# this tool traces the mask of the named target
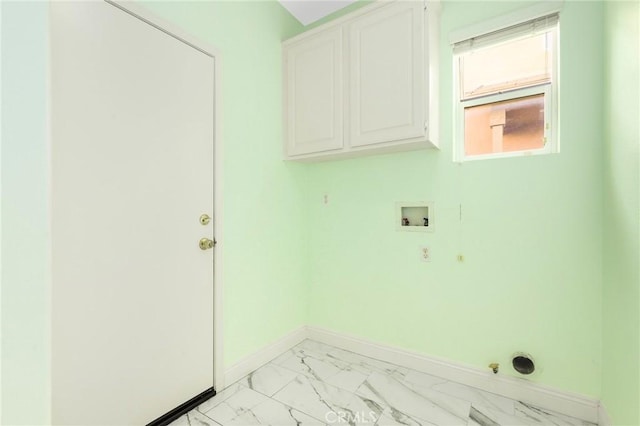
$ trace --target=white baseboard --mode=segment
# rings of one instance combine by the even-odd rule
[[[302,326],[241,360],[226,370],[224,376],[224,385],[228,386],[301,342],[307,338],[367,356],[426,373],[449,380],[527,403],[604,426],[610,426],[611,422],[604,407],[598,400],[578,394],[562,391],[523,379],[495,374],[489,371],[438,358],[335,331],[313,326]]]
[[[303,326],[296,329],[255,352],[241,359],[241,360],[225,370],[224,377],[224,382],[221,387],[225,387],[235,382],[261,366],[295,346],[307,338],[307,327]]]
[[[581,395],[558,390],[522,379],[494,374],[488,370],[484,370],[429,356],[419,353],[375,342],[358,337],[310,325],[307,329],[307,338],[347,350],[423,372],[449,380],[517,400],[532,404],[536,406],[595,423],[599,422],[599,411],[603,409],[598,400]]]
[[[601,426],[612,426],[613,424],[609,416],[607,411],[602,403],[603,402],[600,402],[598,408],[598,425]]]

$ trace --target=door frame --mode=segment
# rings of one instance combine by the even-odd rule
[[[213,338],[213,373],[214,381],[213,385],[217,392],[224,388],[224,374],[223,343],[224,339],[223,320],[223,303],[222,264],[224,243],[222,223],[223,223],[222,213],[223,187],[222,182],[223,158],[221,138],[220,119],[221,107],[221,55],[219,50],[207,42],[190,34],[177,25],[158,16],[147,9],[131,1],[121,0],[102,0],[107,3],[125,12],[149,25],[182,42],[214,59],[214,199],[213,223],[214,227],[214,237],[217,243],[214,249],[213,307],[214,311]]]

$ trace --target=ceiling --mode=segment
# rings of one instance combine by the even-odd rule
[[[300,22],[306,26],[318,20],[355,2],[357,0],[278,0],[282,5],[286,9]]]

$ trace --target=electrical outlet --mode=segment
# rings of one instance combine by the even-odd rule
[[[431,252],[430,247],[426,246],[421,246],[420,249],[420,259],[424,262],[431,262]]]

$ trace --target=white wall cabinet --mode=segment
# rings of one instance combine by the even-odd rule
[[[342,48],[343,42],[342,29],[338,27],[321,33],[303,43],[293,44],[286,51],[286,73],[288,77],[286,96],[286,104],[296,106],[290,109],[285,125],[288,138],[287,150],[290,155],[309,154],[341,149],[343,145],[343,62]]]
[[[438,2],[397,1],[393,2],[377,2],[283,43],[284,79],[285,159],[310,161],[359,156],[378,153],[437,147],[437,90]]]

